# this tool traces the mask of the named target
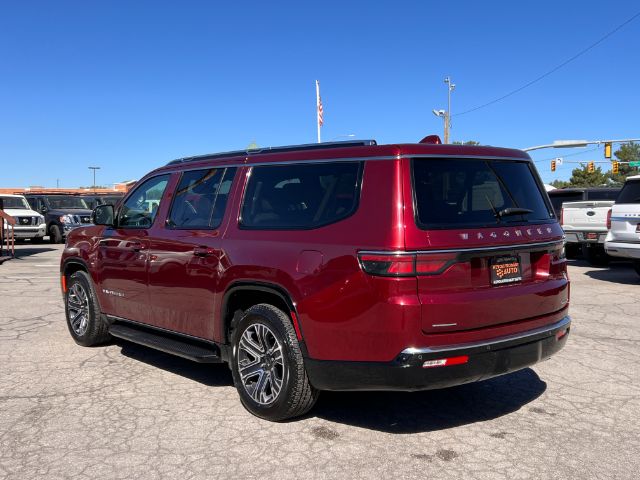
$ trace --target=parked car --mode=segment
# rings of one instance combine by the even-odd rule
[[[69,333],[79,345],[91,346],[118,337],[199,362],[228,362],[242,403],[252,414],[275,421],[302,415],[314,405],[320,390],[416,390],[441,388],[484,379],[522,369],[549,357],[565,346],[570,328],[569,291],[562,231],[530,157],[522,151],[501,148],[440,145],[438,137],[427,137],[421,144],[379,145],[372,141],[317,144],[208,155],[177,160],[146,175],[116,208],[104,204],[94,210],[95,225],[71,231],[61,261],[61,278]]]
[[[606,238],[605,245],[606,253],[612,256],[632,259],[636,271],[640,276],[640,175],[628,177],[617,200],[610,211],[608,220],[609,232]]]
[[[83,198],[76,194],[32,193],[27,193],[25,196],[32,209],[37,211],[44,215],[46,224],[46,231],[50,238],[50,243],[62,243],[66,237],[73,229],[91,224],[91,211]]]
[[[9,228],[13,228],[13,234],[15,239],[29,239],[34,243],[41,243],[46,233],[46,227],[44,217],[40,214],[32,210],[23,195],[2,194],[0,197],[0,206],[5,212],[15,218],[16,223],[13,227],[9,226]]]
[[[567,250],[580,249],[584,258],[592,265],[605,265],[609,259],[604,249],[604,243],[608,232],[607,225],[607,218],[613,204],[614,200],[590,200],[578,202],[564,202],[560,214],[561,224],[566,236],[566,246]]]
[[[548,194],[557,217],[561,218],[561,224],[563,224],[562,209],[564,203],[590,201],[610,201],[613,203],[620,191],[620,187],[574,187],[570,188],[555,189],[548,192]],[[587,242],[583,242],[584,239],[582,230],[572,231],[572,218],[563,228],[567,234],[566,255],[569,258],[575,258],[580,252],[584,253],[586,258],[593,262],[598,263],[604,262],[606,257],[603,252],[603,250],[598,248],[590,249],[592,238]],[[600,216],[597,223],[604,227],[604,221],[600,222]],[[585,233],[593,233],[600,230],[595,230]],[[584,248],[582,243],[588,243]],[[582,219],[576,219],[581,223]]]
[[[82,194],[82,197],[92,211],[96,206],[106,204],[110,204],[115,206],[118,202],[120,200],[123,198],[124,194],[110,194],[106,195],[100,194]]]

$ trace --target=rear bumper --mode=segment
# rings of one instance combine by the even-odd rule
[[[432,348],[407,348],[391,362],[354,362],[305,359],[306,368],[311,384],[321,390],[382,390],[413,391],[443,388],[486,379],[525,368],[548,358],[564,347],[568,337],[571,322],[570,317],[566,316],[556,323],[529,331],[481,342]],[[424,361],[468,356],[466,363],[439,367],[423,368]]]
[[[634,259],[640,259],[640,242],[636,243],[627,242],[623,242],[607,241],[605,244],[605,249],[606,253],[612,256],[617,257],[627,258]]]
[[[588,232],[584,231],[577,231],[565,230],[565,237],[566,243],[576,244],[589,243],[596,243],[603,244],[605,241],[607,235],[607,231],[601,232],[597,230],[593,230]],[[586,238],[588,233],[597,233],[597,238]]]

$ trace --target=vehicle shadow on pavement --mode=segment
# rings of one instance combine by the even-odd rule
[[[330,421],[389,433],[402,434],[436,431],[493,419],[512,413],[539,397],[546,389],[546,385],[532,369],[528,368],[514,373],[484,381],[446,389],[416,392],[322,392],[318,402],[309,415]]]
[[[15,253],[15,260],[19,260],[25,257],[36,255],[41,253],[48,252],[56,250],[56,248],[50,247],[41,246],[35,247],[27,247],[21,246],[20,248],[16,248]]]
[[[593,270],[585,272],[587,276],[595,280],[606,281],[626,285],[636,285],[640,284],[640,276],[635,271],[630,263],[620,262],[616,262],[614,263],[610,263],[609,268]]]
[[[233,386],[233,382],[231,372],[226,363],[214,364],[204,364],[198,363],[169,354],[164,353],[150,348],[127,342],[123,340],[115,339],[113,343],[121,347],[121,353],[126,356],[133,359],[161,369],[211,387],[222,386]]]

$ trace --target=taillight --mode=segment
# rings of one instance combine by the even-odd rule
[[[612,209],[609,209],[607,213],[606,222],[606,226],[608,230],[610,230],[612,225],[611,224]]]
[[[564,208],[561,208],[560,213],[560,217],[559,219],[560,225],[563,225],[564,221],[563,223]]]
[[[387,254],[383,253],[361,253],[359,256],[360,264],[364,272],[372,275],[385,276],[399,276],[432,275],[443,273],[450,266],[457,261],[457,253],[423,253],[417,254],[409,253],[403,254],[391,253]]]

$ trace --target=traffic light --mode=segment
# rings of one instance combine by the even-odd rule
[[[612,163],[612,173],[614,174],[618,174],[619,172],[619,162],[615,161],[613,162]]]
[[[551,160],[551,171],[554,172],[556,171],[556,160]]]
[[[591,161],[588,163],[588,167],[587,169],[588,173],[594,173],[595,171],[595,165],[593,161]]]
[[[611,159],[612,157],[612,143],[608,142],[604,144],[604,155],[606,159]]]

